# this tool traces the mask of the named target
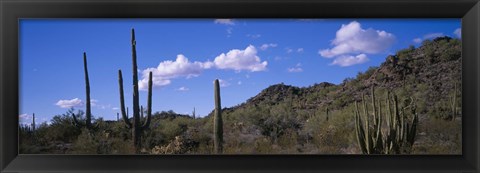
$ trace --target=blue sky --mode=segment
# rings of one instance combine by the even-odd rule
[[[132,101],[132,76],[130,32],[131,28],[135,28],[136,34],[140,92],[140,103],[146,106],[145,75],[150,71],[154,73],[153,112],[172,110],[179,113],[190,114],[195,106],[197,115],[204,116],[213,110],[213,81],[217,78],[221,80],[222,107],[228,107],[240,104],[270,85],[281,83],[303,87],[322,82],[341,83],[346,77],[355,77],[358,72],[381,64],[386,56],[411,45],[418,46],[422,41],[440,36],[460,37],[461,19],[272,19],[114,19],[22,19],[19,24],[20,28],[20,123],[31,123],[31,113],[36,113],[38,123],[48,121],[55,115],[65,113],[69,107],[85,110],[85,86],[83,68],[83,52],[87,52],[92,104],[92,114],[96,117],[113,120],[119,111],[118,68],[123,70],[126,106],[131,107]]]

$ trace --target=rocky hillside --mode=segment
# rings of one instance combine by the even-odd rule
[[[230,108],[226,108],[226,112],[234,112],[236,109],[254,107],[261,105],[275,105],[284,102],[292,102],[291,105],[294,110],[316,110],[325,107],[329,107],[334,110],[342,108],[356,100],[360,100],[362,93],[367,94],[371,86],[390,90],[405,95],[414,95],[420,98],[425,108],[422,113],[429,111],[425,107],[438,106],[436,103],[430,101],[446,100],[450,94],[456,82],[461,89],[461,41],[448,37],[439,37],[433,40],[425,40],[420,47],[416,48],[412,46],[399,51],[394,55],[387,56],[384,62],[378,67],[370,67],[366,72],[359,72],[355,78],[348,78],[338,85],[326,82],[322,82],[308,87],[299,87],[287,85],[282,83],[273,85],[265,89],[255,96],[240,105]]]

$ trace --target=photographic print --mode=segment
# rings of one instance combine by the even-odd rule
[[[19,26],[19,154],[149,154],[153,155],[172,154],[200,155],[213,154],[303,154],[314,155],[331,154],[462,155],[462,68],[461,19],[446,19],[19,19]]]

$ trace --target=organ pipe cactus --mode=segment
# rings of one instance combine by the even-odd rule
[[[418,122],[418,116],[416,113],[415,99],[411,98],[409,103],[400,108],[399,109],[397,98],[394,94],[392,98],[387,90],[385,101],[386,103],[386,107],[382,106],[380,101],[377,102],[374,91],[374,86],[371,89],[371,104],[372,112],[368,112],[368,107],[364,96],[362,94],[363,108],[363,116],[359,110],[358,102],[355,102],[355,108],[354,112],[355,122],[355,130],[358,144],[363,154],[394,154],[409,153],[411,148],[414,144]],[[381,125],[384,121],[386,122],[386,126]],[[411,115],[411,118],[407,117],[407,113]],[[385,112],[381,112],[383,108]],[[385,120],[381,118],[385,116]]]
[[[223,123],[221,113],[221,103],[220,92],[219,81],[217,78],[214,83],[214,98],[215,102],[214,121],[214,152],[217,154],[221,154],[223,151]]]
[[[124,97],[122,72],[120,69],[118,72],[119,83],[120,99],[120,104],[122,117],[127,127],[132,130],[133,143],[136,153],[140,153],[141,145],[141,135],[143,131],[149,127],[151,119],[152,95],[152,72],[149,72],[148,90],[147,107],[147,116],[145,121],[142,125],[140,117],[142,113],[143,114],[139,104],[138,76],[137,65],[136,48],[135,33],[133,28],[131,31],[132,56],[133,78],[133,101],[132,122],[128,117],[125,107]]]
[[[85,82],[86,92],[86,116],[85,123],[80,123],[74,113],[72,113],[72,116],[74,121],[74,125],[80,128],[85,127],[90,130],[91,130],[95,128],[92,124],[91,121],[92,117],[91,112],[91,108],[90,89],[89,76],[88,74],[87,59],[85,51],[83,55],[84,67]]]

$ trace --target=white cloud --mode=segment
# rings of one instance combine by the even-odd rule
[[[60,100],[55,104],[58,106],[62,108],[69,108],[76,107],[80,107],[84,105],[82,101],[78,98],[73,98],[75,99],[67,100]]]
[[[117,107],[114,107],[111,109],[115,111],[118,110],[120,109]]]
[[[94,99],[91,99],[90,102],[91,106],[94,106],[92,107],[97,106],[98,100]]]
[[[413,39],[413,42],[419,44],[417,43],[421,43],[423,40],[420,38],[417,38]]]
[[[247,34],[246,36],[250,38],[255,39],[259,38],[262,36],[259,34]]]
[[[175,90],[179,91],[183,91],[181,92],[189,91],[189,88],[185,87],[181,87]]]
[[[293,51],[293,49],[289,48],[285,48],[286,52],[288,53],[292,53]]]
[[[227,35],[227,37],[230,37],[233,32],[233,28],[230,27],[226,29]]]
[[[298,47],[297,52],[302,53],[300,52],[304,52],[304,49],[303,48],[299,48]]]
[[[461,38],[461,28],[457,28],[453,33],[459,38]]]
[[[417,43],[421,43],[424,40],[433,39],[439,37],[446,36],[442,33],[427,33],[429,34],[425,34],[422,38],[417,38],[413,39],[413,42],[419,44]]]
[[[267,44],[262,44],[260,47],[261,50],[267,50],[269,48],[273,48],[277,47],[277,44],[271,43]]]
[[[23,125],[29,125],[33,122],[31,120],[33,117],[27,114],[20,114],[19,117],[19,123]]]
[[[287,71],[292,73],[299,72],[303,72],[303,69],[301,67],[301,63],[297,63],[299,64],[296,64],[296,66],[291,68],[288,68]]]
[[[361,24],[355,21],[353,21],[346,25],[342,25],[340,29],[336,33],[336,38],[330,43],[335,46],[330,49],[324,49],[319,51],[319,54],[324,57],[331,58],[336,56],[354,53],[366,53],[373,54],[382,52],[389,48],[393,44],[395,40],[395,36],[392,34],[385,31],[377,30],[371,29],[373,28],[365,29],[361,28]]]
[[[20,114],[19,117],[20,120],[27,120],[31,119],[31,116],[27,114]]]
[[[233,19],[216,19],[215,18],[214,23],[218,24],[231,25],[235,25],[235,23]]]
[[[242,81],[238,81],[237,84],[240,85],[242,84]]]
[[[424,34],[423,39],[430,39],[444,36],[444,34],[442,33],[430,33],[425,35]]]
[[[352,65],[364,63],[368,61],[369,60],[367,56],[365,54],[361,54],[356,56],[344,55],[340,56],[335,59],[330,65],[338,65],[342,67],[352,66]]]
[[[218,79],[219,81],[220,88],[221,87],[225,87],[230,86],[230,83],[229,82],[222,79]]]
[[[244,70],[248,70],[253,72],[258,71],[262,71],[266,70],[267,62],[268,61],[263,61],[262,63],[259,56],[257,56],[257,51],[255,47],[251,45],[249,45],[246,49],[242,50],[236,49],[230,50],[227,54],[223,53],[216,57],[214,61],[215,67],[221,69],[232,69],[238,71]]]
[[[209,61],[205,62],[197,62],[199,61],[191,62],[188,59],[188,58],[181,54],[179,54],[174,62],[169,60],[161,62],[156,68],[148,68],[142,71],[142,78],[139,82],[139,90],[148,90],[148,82],[149,72],[152,71],[152,82],[153,87],[158,87],[167,85],[171,83],[171,79],[182,77],[190,78],[199,76],[204,69],[209,69],[213,67],[214,63]]]

